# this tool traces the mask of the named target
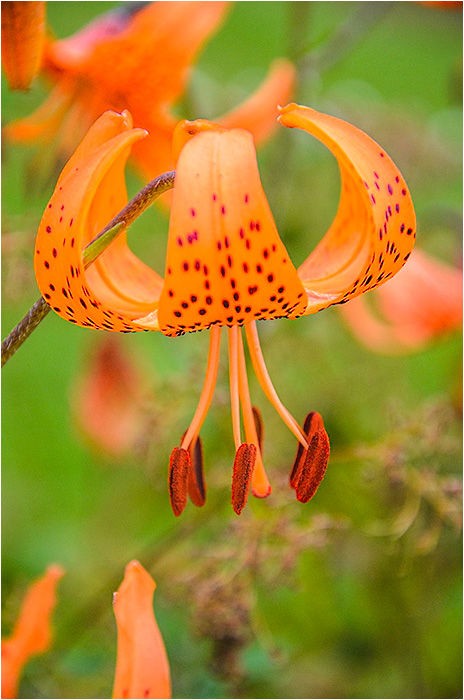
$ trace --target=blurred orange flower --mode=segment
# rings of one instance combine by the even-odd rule
[[[148,384],[133,359],[125,353],[118,337],[113,335],[102,338],[86,361],[86,367],[74,386],[71,399],[77,424],[83,434],[97,450],[113,458],[123,457],[136,447],[137,443],[143,436],[146,425],[145,405],[149,397]]]
[[[49,649],[52,637],[51,618],[56,601],[56,588],[58,582],[64,574],[64,570],[58,565],[50,565],[44,575],[30,586],[23,601],[20,612],[12,633],[9,638],[2,640],[2,698],[17,698],[20,677],[24,666],[32,656],[43,653]]]
[[[67,158],[92,124],[105,110],[130,110],[136,126],[150,130],[142,148],[135,144],[133,151],[134,162],[144,177],[150,179],[172,168],[171,140],[177,119],[170,110],[184,92],[191,66],[204,43],[218,29],[226,14],[229,2],[195,2],[153,2],[141,8],[139,3],[128,3],[122,8],[99,17],[80,32],[66,39],[48,42],[43,60],[43,72],[55,86],[49,97],[36,112],[7,126],[3,132],[7,140],[19,142],[35,141],[52,144],[61,157]],[[239,107],[223,117],[224,124],[249,129],[261,141],[275,128],[276,104],[288,102],[294,85],[295,71],[291,63],[283,59],[274,63],[265,81],[254,95]]]
[[[438,9],[447,10],[455,10],[462,9],[463,5],[463,1],[443,0],[426,0],[428,1],[423,0],[420,4]]]
[[[116,668],[113,691],[113,698],[171,698],[171,685],[169,664],[162,637],[156,621],[153,609],[153,595],[157,584],[139,562],[134,560],[126,566],[124,579],[118,590],[114,595],[113,604],[118,633]]]
[[[1,12],[1,42],[2,64],[7,81],[12,90],[26,90],[40,70],[45,43],[45,2],[35,1],[7,1],[2,3]]]
[[[204,329],[211,333],[205,382],[192,422],[171,454],[169,476],[170,501],[175,515],[179,515],[186,505],[187,493],[195,504],[202,505],[205,496],[199,435],[213,396],[218,372],[222,326],[227,327],[232,423],[236,453],[232,482],[232,500],[235,513],[241,513],[251,488],[254,496],[265,497],[272,491],[262,461],[262,432],[258,412],[251,406],[242,334],[243,325],[252,362],[263,391],[300,444],[290,481],[300,502],[312,498],[324,474],[329,454],[329,442],[320,415],[311,411],[302,429],[281,402],[270,379],[260,347],[256,321],[283,317],[297,318],[346,301],[380,285],[395,275],[408,259],[415,241],[415,214],[408,188],[395,164],[375,141],[351,124],[303,106],[292,104],[280,109],[279,123],[314,135],[332,151],[338,162],[342,179],[341,197],[336,217],[318,246],[296,270],[277,231],[260,179],[252,135],[244,130],[230,129],[202,120],[180,123],[173,140],[179,152],[172,201],[164,279],[135,256],[127,246],[126,233],[121,234],[87,270],[83,262],[83,248],[125,204],[124,167],[132,146],[144,139],[145,131],[133,128],[129,113],[106,112],[92,127],[62,173],[42,219],[36,240],[35,273],[42,295],[57,314],[72,323],[91,328],[117,332],[152,330],[171,337]],[[246,437],[242,442],[241,417]]]
[[[389,284],[379,288],[372,296],[372,301],[377,303],[375,310],[370,306],[366,297],[354,299],[340,309],[343,317],[358,340],[368,348],[377,352],[392,353],[406,352],[420,349],[429,342],[462,327],[462,270],[440,262],[416,247],[408,264]]]

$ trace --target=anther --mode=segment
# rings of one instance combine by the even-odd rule
[[[303,426],[303,432],[309,443],[316,431],[318,422],[318,417],[322,423],[322,419],[318,413],[314,412],[310,412],[306,417]],[[299,441],[298,445],[297,452],[290,476],[290,484],[292,488],[295,488],[298,468],[305,449],[303,445]]]
[[[264,427],[261,411],[256,407],[252,406],[253,419],[255,424],[258,441],[258,447],[262,455],[263,449]]]
[[[290,484],[296,491],[297,499],[302,502],[307,502],[314,496],[324,476],[326,470],[330,452],[329,440],[320,413],[312,412],[307,415],[303,428],[309,447],[305,449],[299,444],[295,461],[290,478]]]
[[[232,504],[235,512],[238,516],[246,505],[257,452],[255,444],[242,443],[239,447],[236,453],[233,469],[232,486]]]
[[[194,505],[200,507],[205,504],[206,496],[206,491],[204,479],[203,460],[203,453],[201,440],[199,436],[189,448],[190,458],[190,463],[188,475],[188,492],[190,499]]]
[[[305,458],[303,463],[299,472],[299,477],[295,487],[297,499],[303,503],[308,502],[315,494],[324,477],[328,462],[330,450],[327,434],[323,431],[316,434],[311,441],[308,450],[305,451]]]
[[[169,477],[168,481],[170,501],[173,512],[176,517],[180,516],[186,506],[187,498],[187,488],[189,473],[191,469],[191,461],[189,452],[181,447],[175,447],[170,456],[169,473]]]

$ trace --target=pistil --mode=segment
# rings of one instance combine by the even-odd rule
[[[238,350],[240,333],[240,328],[237,326],[232,326],[228,331],[229,367],[229,372],[230,394],[232,423],[235,446],[236,452],[242,443],[241,437],[240,416],[239,378]]]

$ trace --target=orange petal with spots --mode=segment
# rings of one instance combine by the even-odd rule
[[[312,134],[331,150],[338,162],[341,176],[341,194],[337,213],[333,222],[320,243],[298,269],[298,273],[303,282],[308,298],[306,313],[312,313],[333,304],[344,302],[385,282],[400,270],[413,249],[415,237],[415,214],[409,190],[399,170],[382,148],[363,132],[345,121],[296,104],[291,104],[281,109],[279,120],[284,126],[300,128]]]
[[[32,2],[26,1],[22,2],[8,1],[2,3],[1,20],[1,42],[2,64],[10,88],[14,90],[26,90],[40,69],[45,43],[45,2],[36,1]]]
[[[360,297],[340,308],[343,317],[358,340],[370,349],[378,352],[393,353],[416,350],[447,333],[458,330],[462,327],[462,270],[439,261],[417,248],[413,252],[407,266],[402,269],[389,284],[381,287],[372,296],[372,302],[376,302],[375,306],[368,305],[368,298]]]
[[[286,59],[275,60],[271,66],[268,74],[263,82],[255,92],[241,104],[223,116],[217,118],[217,122],[226,128],[239,128],[248,130],[252,133],[256,143],[260,143],[269,137],[275,129],[278,112],[277,105],[286,103],[291,97],[295,87],[296,71],[292,63]]]
[[[134,560],[126,566],[124,579],[118,590],[114,595],[113,606],[118,632],[117,655],[113,693],[112,698],[171,698],[171,688],[169,664],[161,634],[156,621],[153,609],[153,595],[157,584],[139,562]]]
[[[56,587],[64,572],[59,565],[50,565],[44,575],[30,586],[23,601],[19,616],[10,637],[2,641],[2,698],[13,698],[18,697],[18,688],[20,676],[24,666],[32,656],[43,653],[50,647],[52,637],[51,622],[51,617],[56,601]]]
[[[63,170],[40,223],[35,245],[35,274],[41,293],[53,310],[67,320],[82,326],[105,330],[126,332],[142,329],[132,320],[156,308],[162,281],[157,273],[140,261],[128,248],[125,232],[120,234],[88,270],[84,270],[83,249],[127,203],[127,196],[124,178],[124,169],[132,144],[145,137],[145,130],[133,129],[130,113],[105,112],[94,124]]]
[[[252,320],[285,317],[293,318],[303,314],[306,304],[304,289],[277,231],[259,176],[253,139],[250,133],[240,130],[216,130],[209,127],[192,137],[183,148],[178,159],[171,211],[164,285],[159,304],[159,324],[163,334],[170,335],[209,328],[213,325],[242,325]]]

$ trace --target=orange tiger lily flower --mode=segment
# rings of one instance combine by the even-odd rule
[[[113,694],[112,698],[171,698],[171,685],[169,664],[162,637],[156,621],[153,609],[153,595],[157,584],[139,562],[134,560],[126,566],[124,579],[118,590],[114,595],[113,606],[118,631],[117,658]]]
[[[408,264],[389,284],[379,288],[374,294],[376,305],[375,309],[371,308],[365,297],[359,297],[340,309],[343,317],[358,340],[368,348],[377,352],[396,353],[418,350],[431,341],[462,327],[462,270],[440,262],[416,247]]]
[[[26,90],[40,70],[45,43],[45,2],[36,1],[32,2],[27,1],[21,2],[7,1],[2,3],[1,14],[1,38],[2,64],[8,84],[12,90]]]
[[[17,698],[20,675],[24,666],[32,656],[43,653],[49,649],[51,643],[52,633],[50,620],[56,601],[56,588],[58,582],[65,573],[59,565],[50,565],[44,575],[30,586],[23,601],[19,616],[10,637],[2,641],[2,698]]]
[[[136,126],[147,129],[149,134],[142,148],[134,144],[133,161],[143,176],[149,179],[173,167],[171,141],[178,118],[172,115],[171,108],[185,90],[190,68],[202,46],[219,27],[229,8],[228,2],[153,2],[140,9],[139,3],[128,3],[125,7],[99,17],[80,32],[66,39],[47,43],[42,71],[55,85],[47,101],[34,113],[7,126],[4,131],[7,140],[19,142],[36,141],[53,144],[67,159],[92,123],[106,110],[121,111],[127,109],[132,115]],[[275,126],[275,105],[290,100],[295,78],[295,69],[290,62],[283,59],[274,63],[259,90],[240,106],[223,117],[225,125],[249,129],[259,141],[268,136]]]
[[[290,480],[300,502],[310,500],[323,477],[329,454],[329,443],[320,414],[311,411],[302,429],[282,404],[270,380],[259,343],[256,321],[284,317],[294,319],[348,300],[387,281],[400,270],[412,251],[415,237],[415,216],[411,197],[401,173],[381,147],[362,131],[342,120],[293,103],[280,109],[279,123],[311,133],[330,149],[337,159],[342,179],[341,197],[335,219],[318,245],[297,270],[293,265],[275,226],[260,180],[252,134],[238,129],[227,130],[210,122],[180,122],[173,140],[179,152],[173,193],[164,279],[136,258],[128,248],[124,233],[86,270],[83,263],[83,248],[125,203],[123,170],[131,146],[145,136],[143,130],[133,128],[128,114],[106,113],[96,122],[63,171],[40,224],[36,243],[35,269],[40,291],[51,307],[66,320],[85,327],[122,332],[153,330],[170,337],[206,329],[211,335],[205,383],[192,422],[171,455],[169,477],[171,503],[176,516],[186,507],[187,493],[195,504],[202,505],[205,495],[199,434],[210,405],[217,377],[222,327],[227,327],[230,370],[231,413],[236,454],[233,471],[232,496],[234,510],[239,514],[246,503],[250,486],[255,496],[266,497],[271,489],[262,460],[262,430],[258,412],[251,406],[242,336],[243,326],[253,367],[266,396],[300,444]],[[240,415],[243,420],[245,441],[242,436]]]

